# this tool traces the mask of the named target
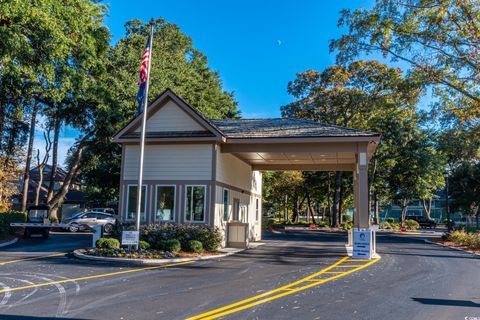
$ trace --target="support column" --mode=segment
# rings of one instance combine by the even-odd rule
[[[363,145],[359,145],[358,148],[357,158],[356,169],[354,173],[354,188],[356,210],[356,215],[354,223],[355,228],[364,229],[368,229],[370,226],[370,217],[368,201],[369,201],[368,188],[368,165],[367,144]]]

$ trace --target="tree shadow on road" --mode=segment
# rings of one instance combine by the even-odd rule
[[[412,297],[411,299],[414,301],[424,304],[429,305],[440,305],[447,306],[468,307],[473,307],[477,308],[480,307],[480,304],[472,301],[466,300],[460,300],[444,299],[422,298],[416,298]]]

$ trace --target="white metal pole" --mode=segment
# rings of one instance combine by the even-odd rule
[[[137,193],[136,223],[136,230],[140,232],[141,210],[142,189],[143,179],[143,168],[144,156],[145,140],[146,124],[147,114],[148,96],[150,73],[150,71],[152,56],[153,29],[154,27],[152,22],[150,25],[150,36],[149,51],[150,49],[148,64],[146,84],[145,93],[143,102],[142,119],[141,131],[140,146],[139,172],[138,178]],[[138,249],[138,243],[135,248]]]

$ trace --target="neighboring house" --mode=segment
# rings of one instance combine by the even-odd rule
[[[81,189],[81,185],[77,182],[71,184],[60,209],[59,208],[58,215],[59,218],[71,216],[70,215],[77,212],[85,207],[86,199],[85,193]],[[37,188],[40,181],[40,176],[38,166],[30,170],[30,175],[27,202],[27,206],[35,204],[35,197]],[[47,164],[43,170],[43,180],[39,196],[39,204],[46,203],[47,195],[51,176],[52,166]],[[54,176],[54,193],[60,189],[67,174],[68,173],[58,166]],[[21,197],[23,182],[22,184],[23,176],[20,182],[20,193],[13,200],[14,207],[18,209],[21,205]]]
[[[367,164],[380,140],[380,135],[342,127],[325,125],[311,121],[291,119],[259,119],[213,120],[207,119],[170,90],[166,90],[147,108],[146,137],[141,212],[141,223],[154,223],[164,221],[179,223],[201,223],[218,227],[231,244],[237,234],[229,228],[244,224],[249,241],[259,240],[261,236],[262,196],[262,170],[292,170],[351,171],[356,177],[357,199],[356,203],[361,209],[356,223],[361,227],[368,225]],[[142,117],[138,116],[115,135],[114,141],[122,145],[122,155],[119,206],[119,216],[122,221],[134,223],[136,215],[137,192],[139,168],[139,143]]]

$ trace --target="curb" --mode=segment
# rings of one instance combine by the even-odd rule
[[[433,244],[446,248],[448,248],[463,252],[471,254],[476,256],[480,256],[480,253],[477,253],[470,251],[465,250],[457,247],[451,246],[436,242],[431,241],[424,239],[425,244],[426,243]]]
[[[11,240],[6,242],[0,243],[0,248],[8,246],[14,244],[18,241],[18,238],[15,238]]]
[[[105,257],[101,257],[89,255],[82,253],[77,249],[73,251],[73,254],[76,258],[86,260],[98,261],[133,264],[134,265],[158,265],[191,261],[207,260],[226,257],[246,250],[247,249],[242,249],[217,255],[205,256],[186,258],[157,259],[143,259],[123,258]]]

